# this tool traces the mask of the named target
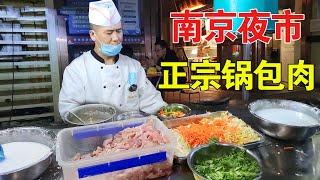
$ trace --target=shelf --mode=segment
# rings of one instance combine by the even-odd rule
[[[23,7],[25,8],[21,8],[21,12],[41,12],[39,11],[44,12],[45,12],[47,8],[43,7]]]
[[[26,61],[10,62],[1,62],[1,59],[0,61],[0,69],[5,69],[6,67],[10,67],[9,68],[13,66],[31,66],[33,67],[46,66],[50,65],[50,61]]]
[[[34,16],[36,17],[32,16],[23,16],[25,17],[21,17],[17,18],[17,20],[22,21],[46,21],[46,17],[44,16]]]
[[[51,72],[14,72],[14,79],[29,79],[36,78],[40,76],[47,76],[51,75]],[[10,72],[6,73],[0,73],[0,80],[12,80],[13,78],[13,72]]]
[[[41,103],[37,104],[33,104],[19,105],[15,105],[13,106],[13,110],[20,109],[32,108],[41,107],[48,107],[53,106],[53,103]],[[12,106],[10,105],[6,106],[2,106],[2,108],[0,105],[0,111],[7,111],[12,109]],[[11,103],[6,103],[9,104]]]
[[[6,21],[46,21],[46,17],[44,16],[24,16],[20,17],[12,16],[3,15],[5,16],[1,16],[0,19],[6,19]]]
[[[0,19],[4,18],[2,19],[16,19],[19,17],[15,16],[9,15],[5,14],[7,15],[2,15],[1,14]]]
[[[4,41],[0,41],[0,44],[9,45],[48,45],[48,41],[9,41],[11,40],[6,41],[2,40]]]
[[[32,88],[39,88],[47,86],[52,86],[52,82],[41,82],[39,83],[29,83],[17,84],[11,85],[13,84],[0,85],[0,89],[4,91],[7,91],[12,90],[12,85],[14,89],[14,90],[18,90]]]
[[[8,84],[12,85],[14,83],[15,85],[24,84],[32,83],[36,83],[51,82],[51,77],[49,76],[42,76],[40,77],[35,77],[30,79],[30,78],[21,79],[15,78],[13,82],[12,78],[11,80],[0,80],[0,86],[4,85],[8,85]]]
[[[13,95],[13,101],[29,100],[33,100],[39,98],[46,98],[54,96],[52,92],[49,93],[45,93],[31,94],[17,95]],[[11,95],[7,95],[5,96],[0,96],[0,102],[5,102],[6,99],[10,99],[12,102],[12,97]]]
[[[20,55],[31,55],[46,54],[44,55],[49,54],[49,51],[21,51],[19,52],[0,52],[0,56],[5,56]]]
[[[50,68],[48,67],[36,67],[22,68],[18,68],[20,69],[12,68],[13,67],[5,69],[0,69],[0,74],[5,73],[10,73],[14,72],[16,73],[20,73],[27,72],[25,73],[32,72],[49,72],[50,70]]]
[[[11,46],[13,50],[9,49],[0,53],[0,122],[8,121],[27,120],[50,117],[58,117],[58,99],[59,89],[52,86],[60,84],[59,79],[53,76],[59,73],[58,64],[58,60],[56,56],[50,56],[51,45],[55,45],[55,38],[49,35],[49,31],[55,33],[57,28],[54,22],[57,18],[54,11],[52,12],[45,7],[33,7],[29,6],[23,7],[19,6],[19,13],[9,15],[0,15],[0,21],[9,24],[10,26],[6,28],[0,28],[0,33],[9,36],[21,35],[22,39],[3,38],[6,40],[0,40],[0,46]],[[19,49],[12,46],[22,47],[21,51],[15,51]],[[20,26],[12,26],[11,23],[16,24],[20,24]],[[11,114],[14,117],[10,118]]]
[[[16,90],[14,91],[14,95],[18,95],[33,94],[51,93],[52,93],[52,89],[50,88],[39,88],[37,89],[30,89]],[[0,91],[0,96],[9,96],[9,95],[11,96],[12,91]]]
[[[28,120],[38,118],[49,117],[54,116],[54,113],[46,113],[42,114],[29,115],[19,116],[13,116],[11,119],[12,121],[21,120]],[[9,121],[10,120],[10,117],[1,117],[0,119],[0,123],[1,122]]]
[[[47,29],[42,29],[26,28],[19,28],[21,29],[13,28],[15,29],[9,28],[0,28],[0,32],[13,33],[47,33]]]

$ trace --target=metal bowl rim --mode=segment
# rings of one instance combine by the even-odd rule
[[[115,107],[111,105],[105,104],[83,104],[85,105],[81,105],[76,107],[71,110],[69,110],[73,112],[84,107],[89,107],[94,106],[92,107],[97,106],[102,106],[110,108],[114,110],[115,110]]]
[[[182,106],[185,110],[186,108],[187,112],[185,112],[185,116],[182,117],[186,117],[190,115],[192,110],[191,109],[191,108],[186,105],[177,103],[171,103],[173,104],[169,104],[160,108],[160,109],[157,113],[157,116],[162,119],[165,120],[176,119],[174,118],[165,117],[158,115],[158,114],[161,110],[169,106]],[[182,118],[181,116],[180,118]]]
[[[279,125],[291,128],[319,128],[320,126],[320,124],[316,125],[308,126],[302,126],[290,125],[282,123],[278,123],[272,122],[266,119],[259,116],[252,110],[252,106],[256,103],[260,101],[275,101],[290,102],[297,103],[302,106],[304,106],[308,108],[313,109],[320,112],[320,109],[319,109],[315,107],[310,106],[310,105],[295,101],[291,100],[275,99],[260,99],[253,102],[252,102],[248,105],[248,109],[253,116],[254,114],[254,116],[262,121],[269,123],[273,125]]]
[[[262,164],[260,159],[254,154],[249,150],[242,147],[231,144],[221,143],[216,143],[214,144],[210,144],[202,145],[192,149],[189,153],[187,157],[187,163],[189,168],[191,169],[192,173],[193,173],[200,177],[204,179],[207,179],[201,175],[198,174],[194,169],[191,163],[191,158],[194,154],[194,153],[203,148],[207,148],[212,145],[223,146],[227,147],[231,147],[239,149],[245,152],[255,159],[258,163],[260,168],[260,172],[258,177],[261,176],[262,172]]]
[[[87,125],[92,125],[101,123],[106,122],[111,119],[115,117],[117,110],[116,112],[116,108],[110,105],[104,104],[86,104],[84,105],[83,105],[76,107],[71,110],[70,111],[74,113],[76,111],[84,107],[88,107],[101,106],[105,106],[103,107],[112,109],[113,113],[111,114],[110,118],[105,119],[100,121],[98,121],[91,123],[81,124],[83,123],[78,123],[70,121],[66,118],[65,117],[65,121],[66,121],[71,124],[76,125],[84,126]],[[71,112],[66,112],[69,113]]]
[[[114,117],[114,114],[113,116],[109,117],[111,118],[105,119],[102,121],[98,121],[91,123],[81,124],[83,123],[77,123],[70,121],[66,119],[64,120],[67,122],[73,125],[81,126],[92,125],[103,123],[107,122],[108,121]]]
[[[2,176],[7,176],[11,174],[20,172],[21,171],[26,170],[33,167],[33,166],[37,166],[37,165],[42,163],[43,162],[47,161],[48,159],[52,157],[53,153],[53,152],[49,153],[48,154],[48,155],[43,157],[42,159],[37,162],[32,164],[28,166],[23,167],[19,169],[17,169],[13,171],[3,174],[0,174],[0,178]],[[52,162],[52,158],[50,161],[50,165]]]
[[[48,135],[49,138],[50,136],[50,140],[51,138],[53,142],[53,146],[49,148],[54,152],[55,151],[56,143],[55,143],[57,138],[56,134],[50,130],[40,127],[32,126],[25,126],[23,127],[15,127],[2,130],[0,130],[0,132],[11,131],[13,131],[17,129],[26,129],[24,130],[31,129],[38,130],[43,132]]]
[[[28,127],[16,127],[3,130],[0,131],[0,132],[9,131],[13,131],[17,129],[32,129],[39,130],[45,132],[46,135],[47,133],[49,138],[50,136],[50,140],[51,138],[53,142],[53,146],[51,147],[47,146],[51,149],[50,153],[49,153],[40,160],[39,161],[39,162],[34,163],[28,166],[23,167],[19,169],[13,170],[15,171],[8,172],[4,174],[0,174],[0,178],[1,176],[5,176],[22,171],[31,168],[36,165],[45,161],[53,155],[55,150],[56,144],[56,138],[57,138],[55,134],[51,131],[40,127],[30,126]],[[51,137],[53,134],[54,138]],[[52,158],[50,161],[51,164],[52,160]],[[40,144],[42,144],[41,142]]]
[[[141,111],[137,111],[139,110],[135,111],[130,111],[124,112],[120,114],[117,115],[115,119],[118,121],[118,118],[121,116],[130,115],[134,114],[132,115],[142,115],[143,117],[147,117],[148,115],[148,114]]]

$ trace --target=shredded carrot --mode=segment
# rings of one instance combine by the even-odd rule
[[[204,118],[198,123],[193,123],[175,128],[176,131],[181,134],[184,139],[189,146],[189,147],[193,148],[203,144],[207,144],[211,138],[215,138],[222,143],[228,143],[240,145],[259,140],[259,136],[248,126],[243,122],[237,121],[230,116],[227,116],[223,118]]]

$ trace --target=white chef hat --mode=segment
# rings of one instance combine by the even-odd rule
[[[120,22],[121,21],[121,17],[115,5],[112,0],[103,0],[99,1],[91,2],[89,4],[89,21],[91,24],[103,26],[112,26]]]

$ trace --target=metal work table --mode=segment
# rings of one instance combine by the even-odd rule
[[[320,179],[320,135],[316,135],[311,138],[303,142],[289,142],[279,141],[265,136],[265,142],[257,147],[249,149],[260,158],[263,166],[262,170],[263,172],[262,179]],[[207,112],[205,111],[214,111],[227,110],[236,116],[242,119],[254,128],[255,128],[252,117],[245,105],[241,105],[231,106],[229,102],[224,104],[216,105],[209,105],[189,104],[188,106],[193,110],[192,114],[202,114]],[[168,177],[158,178],[162,180],[168,179],[183,180],[194,179],[192,174],[186,165],[174,165],[174,171],[172,175]],[[43,175],[40,179],[56,179],[54,180],[62,179],[62,170],[58,167],[56,162],[54,161],[48,170]],[[58,132],[58,128],[54,131]]]

